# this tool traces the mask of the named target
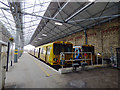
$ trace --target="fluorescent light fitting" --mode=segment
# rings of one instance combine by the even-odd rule
[[[43,38],[39,38],[37,39],[41,39]]]
[[[33,41],[36,42],[38,41]]]
[[[96,0],[87,0],[90,2],[94,2]]]
[[[57,22],[55,22],[56,25],[60,25],[60,26],[64,24]]]
[[[48,36],[46,34],[42,34],[42,36]]]

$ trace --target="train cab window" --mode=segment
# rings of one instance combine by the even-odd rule
[[[62,52],[72,52],[72,44],[60,44],[54,43],[54,50],[53,51],[55,55],[58,55]]]
[[[78,52],[79,53],[77,48],[76,51],[76,56],[78,56]]]
[[[71,44],[67,44],[65,47],[65,52],[72,52],[72,45]]]
[[[42,55],[44,50],[44,49],[42,47],[41,52]]]

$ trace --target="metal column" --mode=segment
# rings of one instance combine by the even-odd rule
[[[19,25],[16,25],[17,31],[16,29],[16,34],[15,47],[14,59],[14,63],[17,63],[18,59],[18,55],[19,51],[18,53],[19,49],[19,28],[20,30]]]
[[[22,26],[23,28],[22,23],[23,23],[22,20],[21,7],[21,3],[19,2],[9,2],[9,4],[11,8],[10,9],[13,15],[14,21],[15,19],[16,27],[16,33],[15,42],[15,46],[14,59],[14,63],[17,63],[18,62],[18,58],[22,55],[21,52],[22,49],[24,44],[23,45],[24,39],[23,34],[23,30]]]
[[[10,46],[10,42],[8,42],[8,46],[7,55],[7,60],[6,71],[8,71],[8,68],[9,58]]]

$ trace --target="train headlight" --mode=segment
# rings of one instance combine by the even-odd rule
[[[57,62],[58,59],[56,58],[52,59]]]

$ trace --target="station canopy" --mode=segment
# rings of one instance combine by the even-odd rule
[[[104,0],[104,2],[100,2],[95,0],[81,0],[83,1],[79,0],[13,0],[13,2],[21,2],[20,7],[15,7],[21,10],[20,12],[17,12],[22,14],[22,23],[21,21],[22,26],[24,41],[25,44],[29,44],[28,43],[33,45],[36,46],[42,45],[60,39],[64,37],[75,33],[84,30],[111,20],[116,18],[120,16],[119,9],[120,3],[118,2],[119,0],[112,2],[109,0],[110,2]],[[9,1],[10,0],[0,0],[0,20],[6,27],[11,34],[12,34],[14,38],[16,34],[16,26],[14,16],[11,12],[9,8],[11,7]]]
[[[9,7],[8,4],[7,0],[0,0],[0,21],[9,32],[10,32],[12,36],[15,36],[16,32],[16,29],[14,20],[12,15],[11,12],[8,7]]]

